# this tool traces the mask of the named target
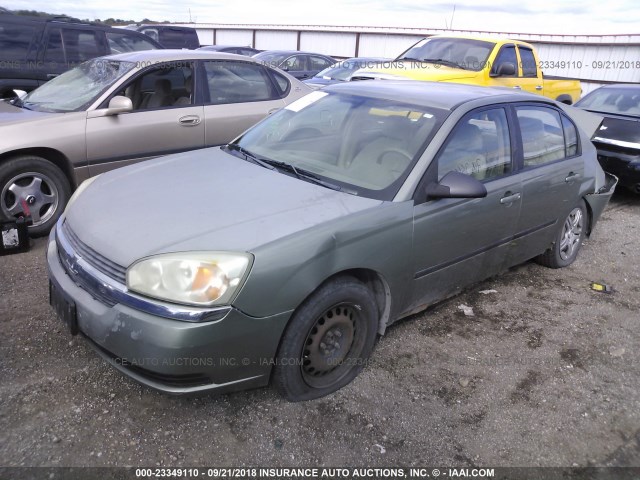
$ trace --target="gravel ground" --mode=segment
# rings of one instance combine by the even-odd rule
[[[456,467],[487,466],[640,466],[640,198],[623,192],[617,193],[573,266],[553,271],[529,262],[474,287],[456,297],[390,328],[377,343],[372,362],[352,384],[330,397],[295,405],[283,401],[270,388],[217,397],[181,398],[157,393],[130,381],[100,359],[81,337],[71,337],[49,308],[43,239],[38,239],[28,253],[0,258],[0,466],[376,466],[446,465]],[[596,293],[588,288],[591,281],[602,281],[616,288],[613,294]],[[458,306],[471,306],[475,316],[466,316]]]

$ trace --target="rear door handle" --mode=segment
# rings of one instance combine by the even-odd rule
[[[539,85],[534,88],[539,91],[543,89],[543,86]]]
[[[179,123],[184,126],[195,126],[199,124],[200,124],[201,120],[199,116],[195,115],[188,115],[179,118]]]
[[[271,115],[276,112],[280,110],[281,109],[279,106],[278,108],[274,108],[269,110],[268,113],[268,115]]]
[[[565,177],[565,182],[568,183],[570,183],[580,178],[580,174],[578,173],[570,172],[566,178]]]
[[[515,89],[521,90],[522,88],[521,86],[517,85],[512,87]]]
[[[52,79],[60,75],[56,73],[51,73],[46,75],[48,79]]]
[[[506,192],[505,196],[500,199],[500,203],[503,204],[510,204],[520,199],[521,198],[521,194],[519,193],[515,193],[511,194],[511,192]]]

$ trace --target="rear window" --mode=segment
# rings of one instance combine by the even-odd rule
[[[25,61],[31,45],[33,43],[37,28],[23,25],[18,26],[6,25],[0,25],[0,60],[16,60]]]

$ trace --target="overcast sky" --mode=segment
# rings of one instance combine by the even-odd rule
[[[186,22],[190,20],[201,23],[332,25],[445,28],[451,25],[455,29],[526,33],[587,34],[640,33],[640,10],[636,1],[616,0],[478,0],[465,0],[452,2],[421,0],[272,0],[195,0],[183,3],[167,0],[153,0],[145,2],[126,0],[93,0],[85,2],[66,0],[18,0],[8,1],[0,0],[0,5],[10,9],[32,9],[90,19],[122,18],[140,20],[145,17],[155,20]]]

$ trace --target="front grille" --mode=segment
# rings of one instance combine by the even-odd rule
[[[69,266],[74,265],[75,260],[70,253],[65,250],[60,243],[57,243],[58,256],[65,271],[74,282],[77,285],[91,295],[96,300],[109,307],[113,307],[116,303],[113,299],[112,296],[98,288],[88,281],[84,276],[80,275]]]
[[[62,225],[63,233],[79,257],[83,258],[86,262],[97,270],[122,284],[126,284],[126,268],[119,265],[103,256],[82,242],[68,225],[66,221]]]

